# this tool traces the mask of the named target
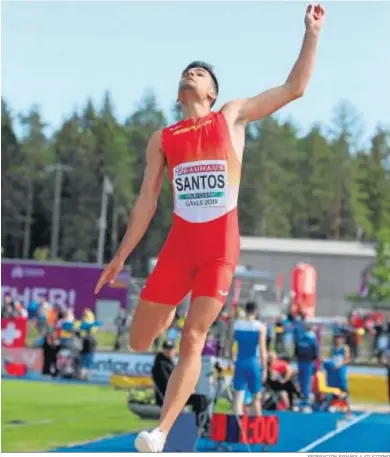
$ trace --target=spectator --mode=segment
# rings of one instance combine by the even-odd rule
[[[267,385],[273,390],[279,392],[286,392],[288,397],[289,410],[293,408],[294,396],[300,397],[300,393],[297,388],[293,380],[294,376],[296,375],[296,371],[292,369],[291,365],[285,360],[279,359],[274,352],[270,352],[268,356],[268,374]]]
[[[390,342],[386,350],[383,351],[381,359],[383,363],[386,367],[387,371],[387,379],[388,397],[388,401],[390,405]]]
[[[174,360],[175,352],[175,347],[173,342],[169,340],[163,342],[162,351],[157,354],[152,369],[152,377],[155,387],[155,396],[156,404],[161,407],[162,406],[168,383],[169,378],[175,366]],[[207,399],[204,395],[196,394],[192,394],[186,404],[192,406],[193,410],[196,415],[197,425],[199,426],[202,413],[207,409]]]
[[[328,383],[330,387],[336,387],[340,389],[346,393],[348,392],[347,379],[347,366],[349,363],[351,358],[349,345],[345,344],[344,338],[342,334],[338,334],[335,338],[335,343],[332,349],[331,354],[332,370],[328,370]]]
[[[96,339],[92,332],[92,325],[86,330],[82,332],[82,336],[81,359],[81,369],[80,378],[83,380],[89,380],[90,371],[93,365],[94,355],[96,351],[97,343]]]
[[[314,361],[319,358],[319,346],[314,332],[311,326],[306,326],[302,334],[296,343],[295,349],[295,353],[298,363],[298,378],[302,395],[302,402],[301,404],[303,411],[307,412],[309,409],[309,399],[314,371]]]
[[[43,352],[43,362],[42,375],[49,375],[53,377],[56,377],[58,373],[57,366],[57,357],[59,346],[55,333],[53,329],[48,329],[45,334],[43,338],[42,350]]]
[[[2,308],[1,317],[4,318],[10,318],[15,317],[16,314],[14,302],[9,294],[6,294],[4,298],[4,303],[2,304]]]
[[[121,341],[123,336],[126,332],[128,320],[128,316],[126,310],[122,308],[120,308],[116,317],[114,321],[114,324],[116,328],[116,335],[113,350],[116,351],[120,350],[121,346]]]
[[[218,354],[218,344],[214,336],[210,330],[207,335],[203,350],[202,352],[202,356],[217,356]]]
[[[274,338],[274,324],[273,322],[269,322],[267,325],[267,330],[266,343],[267,351],[269,351],[271,347],[273,338]]]
[[[173,371],[175,365],[173,359],[175,355],[175,347],[173,341],[168,340],[163,343],[162,351],[158,353],[155,359],[152,369],[152,378],[154,383],[155,389],[155,397],[157,405],[162,406],[168,382],[170,376]]]
[[[284,321],[283,317],[280,317],[277,321],[276,320],[274,332],[275,330],[275,347],[276,353],[281,354],[285,353],[285,345],[284,336],[285,332]]]

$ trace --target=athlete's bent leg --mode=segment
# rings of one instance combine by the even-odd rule
[[[140,299],[134,313],[130,329],[130,338],[129,343],[132,350],[137,351],[146,351],[151,346],[155,339],[169,327],[173,320],[176,308],[173,306],[155,303]]]
[[[193,394],[200,375],[201,365],[201,355],[209,329],[221,311],[223,304],[220,300],[208,297],[197,297],[191,304],[182,335],[181,340],[179,356],[179,361],[170,377],[163,405],[160,422],[159,429],[166,434],[168,434],[191,394]]]
[[[181,341],[179,362],[170,376],[164,400],[159,427],[150,432],[142,432],[136,437],[135,445],[138,451],[145,452],[159,452],[163,450],[166,438],[173,425],[192,393],[193,394],[200,375],[201,365],[201,355],[209,328],[216,319],[223,306],[226,296],[225,292],[229,291],[234,271],[234,265],[223,263],[221,264],[209,264],[198,270],[192,284],[192,294],[193,298],[183,331]]]

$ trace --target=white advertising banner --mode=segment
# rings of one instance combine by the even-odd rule
[[[133,376],[150,376],[155,356],[154,354],[126,353],[102,352],[97,352],[95,355],[90,379],[93,381],[105,382],[109,383],[112,373]]]

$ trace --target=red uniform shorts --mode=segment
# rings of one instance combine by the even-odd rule
[[[188,222],[174,214],[172,227],[165,243],[160,253],[157,264],[147,281],[141,293],[141,298],[147,301],[175,306],[179,304],[190,291],[192,299],[202,296],[215,298],[224,304],[229,292],[239,256],[240,242],[237,215],[237,210],[235,209],[225,215],[209,222],[199,223]]]

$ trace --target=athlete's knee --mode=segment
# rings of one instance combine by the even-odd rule
[[[152,343],[150,340],[147,340],[133,337],[131,332],[130,331],[129,345],[131,350],[135,352],[143,352],[148,350]]]
[[[148,335],[147,334],[141,335],[143,334],[134,330],[130,329],[129,338],[129,345],[131,350],[135,352],[144,352],[148,350],[151,345],[152,345],[154,340]]]
[[[180,357],[184,357],[196,354],[200,355],[203,349],[207,334],[208,329],[190,328],[184,328],[182,334],[180,346]]]

